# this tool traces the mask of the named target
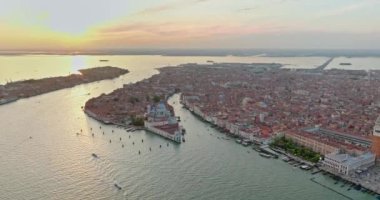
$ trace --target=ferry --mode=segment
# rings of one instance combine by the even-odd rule
[[[169,105],[163,102],[147,106],[147,113],[145,114],[145,118],[144,127],[149,131],[178,143],[182,143],[183,133],[183,127],[179,125],[178,120],[177,122],[177,117],[174,116],[174,112],[170,109]]]

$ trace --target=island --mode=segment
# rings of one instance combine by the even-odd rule
[[[112,79],[120,76],[129,72],[127,69],[123,69],[109,66],[99,67],[79,70],[79,74],[73,74],[66,76],[46,78],[35,80],[34,79],[12,82],[8,83],[4,85],[0,85],[0,105],[12,102],[22,98],[26,98],[54,91],[61,89],[73,87],[77,85],[87,83],[94,82],[107,79]]]
[[[227,135],[239,138],[235,141],[245,146],[251,143],[260,145],[260,151],[273,152],[284,154],[283,160],[292,163],[289,159],[296,159],[296,166],[301,165],[302,169],[309,169],[313,167],[338,176],[348,181],[372,191],[380,192],[380,185],[369,184],[375,177],[380,178],[372,168],[375,164],[375,159],[379,160],[380,153],[372,144],[376,141],[372,133],[380,112],[380,70],[357,70],[325,69],[326,63],[314,69],[285,69],[279,64],[263,64],[219,63],[197,64],[191,63],[177,66],[171,66],[160,68],[158,74],[133,84],[126,84],[109,94],[103,94],[86,102],[84,110],[90,116],[105,123],[127,126],[133,125],[146,127],[150,112],[147,106],[165,106],[164,111],[172,110],[167,103],[168,98],[174,94],[179,93],[181,104],[199,118]],[[362,176],[363,173],[371,174],[371,177]],[[272,157],[268,154],[262,154],[266,157]],[[167,114],[172,118],[175,114]],[[173,123],[177,129],[177,124]]]

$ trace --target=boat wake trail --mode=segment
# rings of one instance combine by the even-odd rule
[[[95,154],[92,154],[92,157],[91,162],[93,162],[96,170],[97,170],[100,178],[98,179],[102,182],[111,186],[112,186],[119,191],[123,191],[123,194],[126,195],[126,191],[123,188],[121,184],[117,181],[116,177],[116,173],[112,166],[111,162],[110,161]]]

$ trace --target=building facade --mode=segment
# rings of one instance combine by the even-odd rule
[[[376,156],[372,153],[368,152],[366,153],[356,157],[351,156],[347,154],[332,153],[325,155],[325,157],[323,161],[323,165],[326,169],[335,173],[346,175],[347,175],[353,172],[358,169],[362,169],[370,167],[374,165],[375,163],[375,158]]]
[[[379,161],[380,157],[380,116],[379,116],[376,121],[375,124],[373,131],[372,140],[372,148],[371,146],[372,151],[376,156],[376,157]]]
[[[147,106],[146,121],[145,119],[144,125],[146,129],[154,133],[179,143],[183,142],[182,141],[183,134],[182,133],[182,128],[178,123],[177,119],[172,112],[165,103],[161,102],[156,104]]]
[[[298,144],[309,148],[316,152],[317,152],[323,155],[329,154],[335,152],[336,152],[340,149],[339,148],[328,144],[324,142],[320,141],[316,138],[311,137],[306,135],[290,132],[285,132],[284,135],[286,138],[291,139]]]

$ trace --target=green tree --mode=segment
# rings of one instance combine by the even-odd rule
[[[156,95],[153,97],[154,104],[155,103],[157,103],[161,101],[161,97]]]

